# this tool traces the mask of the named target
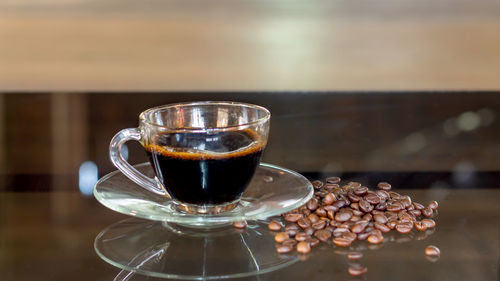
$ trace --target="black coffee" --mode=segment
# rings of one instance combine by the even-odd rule
[[[222,132],[210,134],[206,133],[169,133],[161,135],[155,140],[155,144],[145,145],[146,150],[151,164],[154,168],[157,176],[162,182],[170,195],[177,200],[185,203],[203,205],[212,205],[230,202],[235,200],[241,195],[253,176],[262,154],[263,146],[255,132],[250,130],[231,132]]]

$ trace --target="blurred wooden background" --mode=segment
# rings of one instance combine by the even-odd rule
[[[5,0],[0,2],[0,91],[45,90],[71,90],[76,91],[99,90],[355,90],[398,89],[498,89],[500,85],[500,0],[394,0],[306,1],[262,0],[254,1],[218,0],[214,1],[192,0],[110,0],[102,1],[80,0]]]

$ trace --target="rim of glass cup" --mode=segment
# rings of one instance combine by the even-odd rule
[[[225,131],[236,130],[255,125],[264,123],[270,119],[271,115],[270,111],[266,108],[262,106],[246,103],[226,101],[198,101],[196,102],[191,102],[175,103],[158,106],[148,109],[142,112],[139,116],[140,122],[156,127],[167,129],[178,132],[186,131],[193,132],[218,131]],[[245,107],[250,108],[262,110],[265,114],[265,116],[257,119],[254,121],[232,126],[211,127],[201,128],[179,128],[166,126],[162,125],[149,121],[147,117],[154,112],[158,111],[162,109],[173,108],[177,108],[189,106],[195,106],[197,105],[225,105]]]

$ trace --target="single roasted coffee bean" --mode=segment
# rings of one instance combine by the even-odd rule
[[[311,183],[316,190],[321,189],[321,186],[322,188],[324,184],[323,182],[319,180],[316,180],[312,182]]]
[[[366,240],[371,234],[368,232],[361,232],[363,233],[359,233],[357,236],[357,239],[360,240]]]
[[[242,220],[244,221],[236,221],[232,223],[234,224],[232,224],[234,228],[242,229],[246,228],[247,225],[246,221]]]
[[[324,187],[324,189],[329,191],[333,190],[340,187],[339,186],[338,184],[327,183]]]
[[[296,222],[303,217],[303,215],[299,213],[289,213],[291,214],[286,214],[285,217],[284,217],[287,222]]]
[[[379,183],[378,183],[377,187],[382,190],[388,191],[391,190],[391,185],[389,183],[385,182],[381,182]]]
[[[335,200],[337,201],[333,202],[333,206],[337,207],[338,209],[342,208],[347,205],[348,205],[346,200],[342,199],[338,199],[340,200]]]
[[[384,190],[379,190],[375,192],[379,197],[382,202],[384,202],[388,200],[389,198],[390,200],[390,196],[388,192]]]
[[[295,235],[295,240],[300,241],[298,242],[303,241],[304,241],[310,238],[311,236],[307,234],[304,232],[300,232]]]
[[[360,265],[357,265],[353,266],[349,266],[348,271],[351,276],[360,276],[366,274],[368,270],[367,267],[365,267]]]
[[[269,230],[274,231],[280,231],[282,227],[282,224],[279,222],[274,220],[270,222],[269,221],[268,228]]]
[[[396,200],[402,199],[400,198],[402,197],[399,193],[392,191],[387,192],[389,193],[391,199]]]
[[[327,211],[322,207],[318,207],[315,211],[316,214],[320,217],[326,217],[327,215]]]
[[[382,224],[384,224],[388,222],[387,217],[383,214],[375,214],[373,217],[374,221],[378,222]]]
[[[358,202],[362,199],[361,196],[356,195],[354,192],[351,191],[347,193],[347,195],[348,199],[352,202]]]
[[[314,234],[315,237],[319,240],[323,242],[325,242],[329,240],[331,238],[332,234],[330,231],[326,230],[317,230]]]
[[[364,196],[368,191],[368,187],[364,186],[360,186],[362,187],[359,187],[353,190],[354,194],[360,196]]]
[[[395,221],[391,221],[386,224],[391,230],[395,229],[396,225],[397,225],[397,221],[393,220]]]
[[[312,228],[310,227],[305,229],[304,228],[304,233],[308,234],[309,235],[314,235],[312,234],[316,231]]]
[[[275,235],[275,237],[274,237],[276,242],[281,243],[290,237],[289,236],[286,232],[280,232]]]
[[[438,207],[438,202],[436,201],[433,201],[429,202],[429,203],[427,207],[433,210],[436,210]]]
[[[326,225],[327,224],[326,220],[324,220],[320,219],[320,220],[312,224],[312,228],[316,230],[323,229]]]
[[[313,248],[315,247],[318,246],[320,241],[318,239],[314,238],[311,238],[307,240],[304,242],[308,242],[312,249]]]
[[[365,214],[362,218],[364,220],[369,222],[373,220],[373,216],[370,214],[369,213]]]
[[[347,255],[348,259],[351,260],[360,260],[363,256],[362,252],[358,252],[356,251],[354,252],[349,252]]]
[[[403,214],[400,216],[399,217],[399,221],[402,222],[406,222],[413,223],[414,220],[416,220],[407,213],[405,213],[399,212]]]
[[[423,231],[427,230],[427,226],[423,223],[420,221],[415,221],[414,223],[414,227],[419,231]]]
[[[359,204],[356,202],[352,203],[351,202],[350,207],[354,210],[359,210]]]
[[[410,197],[406,195],[407,196],[402,196],[402,199],[400,201],[403,205],[403,206],[405,209],[410,207],[411,205],[412,207],[412,202],[411,197]]]
[[[328,193],[323,199],[323,204],[325,205],[329,205],[333,204],[333,203],[335,200],[336,199],[334,194],[332,193]]]
[[[378,204],[375,207],[376,210],[385,211],[387,207],[387,203],[386,202],[382,202]]]
[[[353,215],[349,221],[352,222],[356,222],[361,220],[361,217],[357,215]]]
[[[411,232],[413,227],[413,224],[408,222],[404,222],[402,223],[397,223],[395,228],[399,233],[406,234]]]
[[[422,219],[421,222],[426,225],[427,228],[434,228],[436,224],[434,220],[432,219]]]
[[[382,235],[376,235],[372,234],[370,235],[369,235],[367,239],[369,243],[374,244],[378,244],[382,242],[384,238],[383,237]]]
[[[333,235],[336,237],[341,237],[343,233],[348,232],[349,232],[349,228],[339,227],[334,230]]]
[[[427,207],[421,210],[423,216],[427,217],[428,218],[432,217],[433,213],[433,210]]]
[[[372,205],[367,201],[363,199],[359,201],[359,206],[362,211],[366,213],[368,213],[372,211],[373,209],[373,205]]]
[[[296,240],[292,238],[289,238],[285,240],[280,244],[294,245],[297,244],[297,240]]]
[[[342,210],[338,212],[337,212],[335,216],[335,220],[340,222],[344,222],[350,220],[353,215],[354,214],[350,211],[348,210],[344,211]]]
[[[403,209],[403,205],[401,203],[397,202],[390,204],[388,204],[388,205],[386,209],[388,210],[386,211],[397,212]]]
[[[344,232],[341,237],[344,238],[351,240],[354,242],[357,238],[357,235],[355,233],[349,232]]]
[[[380,203],[380,197],[375,193],[368,193],[364,198],[367,202],[373,205],[376,205]]]
[[[327,179],[326,177],[326,182],[329,183],[336,184],[340,183],[341,179],[338,177],[328,177]]]
[[[325,209],[328,213],[328,211],[337,212],[339,210],[336,206],[332,205],[327,205],[322,207]]]
[[[421,204],[417,202],[413,202],[413,206],[414,206],[416,210],[421,210],[425,208],[426,207]]]
[[[354,233],[359,233],[363,232],[368,225],[369,223],[366,221],[362,220],[362,221],[357,222],[351,227],[351,231]]]
[[[428,256],[438,256],[440,255],[440,251],[438,247],[431,245],[430,245],[425,248],[425,254]]]
[[[308,242],[302,241],[303,242],[299,242],[296,246],[296,249],[298,253],[302,254],[306,254],[310,252],[311,250],[310,244]]]
[[[311,223],[317,222],[319,219],[319,217],[315,214],[311,214],[307,216],[307,217]]]
[[[416,209],[415,209],[408,211],[409,213],[416,217],[419,217],[421,215],[421,211]]]
[[[333,239],[333,243],[337,246],[342,247],[347,247],[351,245],[353,241],[349,239],[341,237],[337,237]]]
[[[312,198],[306,203],[306,207],[310,210],[313,211],[317,209],[319,205],[318,199],[314,198]]]
[[[277,245],[276,246],[276,251],[280,254],[288,253],[292,251],[293,249],[293,245],[287,244],[279,244]]]
[[[307,218],[302,218],[297,221],[297,224],[303,229],[310,227],[311,227],[311,221]]]
[[[379,230],[383,233],[386,233],[390,231],[391,229],[386,225],[382,223],[376,222],[375,221],[374,226],[375,228]]]
[[[328,231],[332,233],[333,233],[336,228],[332,226],[328,225],[323,229]]]

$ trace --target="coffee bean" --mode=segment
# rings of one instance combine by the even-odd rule
[[[328,206],[323,206],[323,207],[327,212],[329,211],[336,212],[340,209],[333,205],[326,205]]]
[[[291,224],[287,224],[284,228],[285,232],[291,230],[299,231],[297,230],[299,230],[299,226],[297,224],[293,223]]]
[[[427,207],[433,210],[436,210],[438,207],[438,202],[436,201],[433,201],[429,202],[429,203]]]
[[[326,217],[327,215],[327,211],[322,207],[318,207],[315,211],[316,214],[320,217]]]
[[[379,183],[378,183],[377,187],[382,190],[388,191],[391,190],[391,185],[389,183],[385,182],[381,182]]]
[[[420,221],[415,221],[414,223],[414,227],[419,231],[423,231],[427,230],[427,226],[423,223]]]
[[[352,192],[348,192],[347,195],[350,201],[353,202],[358,202],[362,199],[361,196],[359,196],[355,194],[353,193],[355,192],[350,191]]]
[[[361,196],[365,195],[368,191],[368,188],[364,186],[360,187],[359,187],[353,190],[353,193],[356,195]]]
[[[344,232],[341,237],[344,238],[351,240],[353,242],[357,239],[357,235],[355,233],[349,232]]]
[[[356,202],[352,203],[351,202],[350,207],[354,210],[359,210],[359,204]]]
[[[368,222],[363,220],[358,222],[357,222],[351,227],[351,231],[354,233],[359,233],[363,232],[368,225]]]
[[[380,197],[374,193],[368,193],[364,198],[367,202],[373,205],[376,205],[380,203]]]
[[[434,228],[436,224],[434,220],[432,219],[422,219],[422,221],[421,222],[426,225],[427,228]]]
[[[347,255],[348,259],[351,260],[360,260],[363,256],[364,255],[360,252],[349,252]]]
[[[300,232],[295,235],[295,240],[300,241],[298,242],[303,241],[304,241],[310,238],[310,235],[309,235],[304,232]]]
[[[360,240],[366,240],[371,234],[368,232],[361,232],[363,233],[359,233],[357,236],[357,239]]]
[[[333,243],[337,246],[340,247],[347,247],[351,245],[352,244],[352,240],[345,238],[341,237],[337,237],[333,239]]]
[[[357,215],[353,215],[349,221],[352,222],[356,222],[361,220],[361,217]]]
[[[390,200],[390,196],[388,192],[384,190],[379,190],[375,192],[379,197],[381,201],[385,201],[384,202],[388,200],[389,198]]]
[[[397,202],[396,203],[390,204],[389,205],[388,203],[387,210],[393,212],[397,212],[403,209],[403,207],[401,203]]]
[[[410,233],[413,227],[413,224],[408,222],[404,222],[402,223],[397,223],[395,229],[400,233],[405,234]]]
[[[333,233],[333,236],[337,237],[341,237],[343,233],[348,232],[349,230],[348,228],[340,227],[338,228],[336,228]]]
[[[364,216],[365,214],[365,213],[359,210],[351,210],[353,214],[353,215],[358,216]]]
[[[310,227],[311,227],[311,221],[307,218],[302,218],[298,220],[297,223],[300,227],[304,229]]]
[[[365,200],[363,199],[359,201],[359,205],[360,209],[366,213],[368,213],[372,211],[373,210],[373,206],[368,202]]]
[[[279,254],[282,254],[291,252],[293,250],[293,246],[289,244],[278,244],[277,246],[276,244],[276,249]]]
[[[302,241],[304,242],[300,242],[296,245],[296,249],[298,253],[302,254],[306,254],[310,252],[311,250],[310,244],[308,242]]]
[[[413,202],[413,206],[414,206],[416,210],[421,210],[425,208],[422,204],[415,202]]]
[[[340,211],[336,213],[335,218],[336,221],[343,222],[348,221],[353,215],[354,214],[350,211],[348,210],[344,211]]]
[[[341,199],[339,200],[338,200],[334,202],[333,201],[333,205],[339,209],[345,207],[343,206],[349,205],[346,203],[348,202],[342,199]]]
[[[323,199],[323,204],[325,205],[329,205],[333,204],[333,203],[335,200],[336,199],[334,194],[332,193],[328,193]]]
[[[321,186],[322,188],[324,184],[323,182],[319,180],[316,180],[312,182],[311,183],[314,188],[315,189],[317,190],[321,188]]]
[[[323,242],[325,242],[329,240],[331,238],[332,234],[330,231],[326,230],[319,230],[315,232],[314,235],[317,239]]]
[[[375,222],[374,225],[375,228],[379,230],[383,233],[386,233],[390,231],[391,230],[387,225],[377,222]]]
[[[362,218],[363,220],[368,221],[368,222],[373,220],[373,216],[372,215],[368,213],[369,214],[365,214]]]
[[[317,222],[319,219],[319,217],[315,214],[311,214],[307,216],[307,217],[311,223]]]
[[[272,231],[280,231],[282,227],[282,224],[279,222],[274,220],[272,221],[268,224],[268,229]]]
[[[308,234],[309,235],[314,235],[312,234],[316,231],[312,228],[310,227],[305,229],[304,228],[304,233]]]
[[[313,248],[317,246],[318,246],[320,241],[318,239],[314,238],[311,238],[307,240],[304,242],[308,242],[311,247]]]
[[[287,222],[296,222],[303,217],[303,215],[299,213],[292,213],[290,214],[286,214],[285,217],[284,217]]]
[[[328,177],[326,180],[327,183],[337,184],[340,183],[341,179],[342,178],[336,177]]]
[[[421,210],[423,216],[427,217],[428,218],[432,217],[433,213],[433,210],[427,207]]]
[[[375,228],[371,230],[370,233],[371,235],[382,236],[383,236],[383,233],[378,229]]]
[[[402,199],[400,201],[405,209],[411,206],[412,206],[412,202],[411,197],[407,196],[402,196]]]
[[[292,238],[289,238],[285,240],[280,244],[293,245],[297,244],[297,240],[296,240]]]
[[[360,276],[366,274],[368,270],[367,267],[366,267],[359,265],[355,265],[357,266],[349,266],[348,271],[351,276]]]
[[[378,204],[375,207],[376,211],[377,210],[383,211],[386,210],[387,206],[387,203],[386,202],[382,202]]]
[[[281,243],[290,237],[289,236],[286,232],[281,232],[277,234],[276,233],[275,238],[274,236],[276,242]]]
[[[412,210],[410,210],[409,213],[416,217],[419,217],[421,215],[421,211],[416,209]]]
[[[325,220],[321,220],[320,218],[320,220],[312,224],[312,228],[316,230],[322,229],[326,226],[327,222]]]
[[[323,229],[329,231],[331,233],[333,233],[336,228],[332,226],[328,225]]]
[[[312,211],[316,210],[317,209],[319,204],[318,199],[314,198],[311,198],[306,204],[307,208]]]
[[[395,200],[399,200],[401,197],[401,195],[399,193],[391,191],[387,192],[389,193],[391,199]]]
[[[325,190],[333,190],[340,187],[339,186],[338,184],[327,183],[324,187]]]
[[[397,225],[397,221],[391,221],[386,224],[391,230],[395,229],[396,225]]]
[[[388,222],[387,217],[383,214],[375,214],[373,217],[374,221],[378,222],[382,224],[384,224]]]
[[[383,236],[381,235],[376,235],[370,234],[372,235],[369,235],[367,239],[369,243],[374,244],[378,244],[382,242],[383,240]]]
[[[246,228],[247,225],[246,221],[242,220],[244,221],[236,221],[232,223],[234,224],[232,224],[234,228],[242,229]]]
[[[428,256],[440,256],[440,251],[438,247],[431,245],[430,245],[425,248],[425,254]]]
[[[406,222],[413,223],[414,219],[414,218],[409,215],[408,213],[404,212],[399,212],[403,214],[400,216],[399,217],[399,221],[402,222]]]

